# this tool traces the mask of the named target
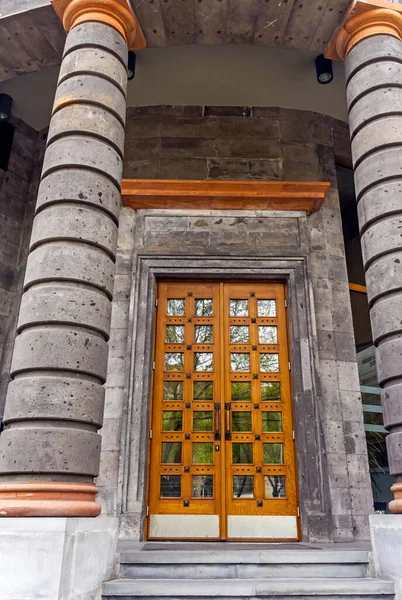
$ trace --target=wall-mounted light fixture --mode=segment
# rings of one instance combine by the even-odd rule
[[[134,51],[129,51],[128,54],[128,61],[127,72],[128,80],[130,80],[134,79],[135,75],[136,59],[136,55]]]
[[[331,83],[333,79],[333,75],[332,62],[330,59],[325,58],[323,54],[322,54],[317,57],[315,61],[317,78],[318,83],[325,85],[326,84]]]
[[[0,120],[8,120],[11,114],[12,105],[13,101],[12,97],[7,94],[2,93],[4,94],[0,94]]]
[[[7,171],[8,169],[12,146],[15,128],[8,120],[10,118],[13,100],[12,97],[6,94],[0,94],[0,169]]]

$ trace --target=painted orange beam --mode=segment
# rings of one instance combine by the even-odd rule
[[[367,287],[359,284],[349,283],[349,290],[357,292],[367,294]]]
[[[162,180],[140,179],[124,179],[122,185],[122,205],[135,209],[179,209],[186,208],[190,209],[267,210],[304,211],[308,213],[319,210],[330,186],[328,182],[246,181],[196,180]]]

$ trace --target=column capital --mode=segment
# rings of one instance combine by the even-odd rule
[[[139,23],[129,3],[129,0],[51,0],[51,3],[56,13],[62,22],[64,28],[67,33],[74,27],[85,22],[96,22],[103,23],[112,27],[120,33],[127,43],[129,51],[144,48],[147,44]]]
[[[346,12],[341,23],[333,35],[325,51],[325,57],[334,60],[344,61],[351,49],[359,42],[369,37],[377,35],[387,35],[395,37],[402,41],[402,5],[384,0],[354,0]]]

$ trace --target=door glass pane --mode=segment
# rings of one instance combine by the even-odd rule
[[[260,372],[279,372],[279,354],[260,354]]]
[[[231,382],[231,401],[247,401],[251,400],[251,382]]]
[[[212,442],[195,442],[192,444],[193,448],[193,464],[213,464],[213,446]]]
[[[281,399],[280,382],[261,382],[261,397],[262,401],[272,401]]]
[[[213,400],[213,382],[195,381],[193,384],[193,396],[194,400]]]
[[[176,464],[182,462],[182,442],[162,442],[162,454],[161,463],[166,464]]]
[[[235,475],[233,478],[233,498],[254,498],[254,489],[253,491],[254,483],[254,477],[252,476]]]
[[[200,476],[192,476],[192,498],[213,498],[213,475],[202,475]]]
[[[181,496],[181,475],[161,475],[160,482],[160,497],[178,498],[182,497]]]
[[[169,299],[167,302],[167,315],[170,316],[183,316],[185,313],[185,300],[183,299]]]
[[[248,300],[230,300],[230,316],[237,317],[241,317],[248,316]]]
[[[212,316],[213,312],[213,300],[211,299],[196,299],[195,302],[195,315],[198,316]]]
[[[182,411],[163,411],[162,428],[163,431],[182,431]]]
[[[265,498],[269,499],[272,498],[282,498],[286,496],[285,483],[285,476],[264,475],[265,491]]]
[[[183,400],[183,381],[164,381],[164,400]]]
[[[262,430],[264,433],[271,432],[282,432],[282,412],[262,412]]]
[[[264,464],[283,464],[283,444],[279,443],[264,443]]]
[[[213,343],[213,326],[207,325],[203,325],[199,326],[194,326],[194,342],[200,344]]]
[[[193,416],[193,431],[213,431],[213,411],[194,411]]]
[[[278,342],[277,331],[277,327],[273,326],[259,326],[259,343],[262,344],[277,344]]]
[[[165,353],[165,371],[184,371],[184,353]]]
[[[232,460],[233,464],[253,464],[253,443],[232,443]]]
[[[252,412],[244,412],[232,411],[232,432],[239,432],[243,431],[250,432],[252,431]]]
[[[213,371],[213,353],[194,353],[194,371]]]
[[[230,358],[231,356],[231,372],[250,372],[250,355],[247,353],[231,353]]]
[[[249,326],[230,326],[230,343],[235,344],[241,343],[244,344],[249,344]]]
[[[274,300],[258,300],[258,316],[261,317],[275,317],[276,315],[276,301]]]
[[[168,343],[184,343],[184,325],[178,325],[180,326],[172,325],[167,325],[166,328],[166,340],[164,340]]]

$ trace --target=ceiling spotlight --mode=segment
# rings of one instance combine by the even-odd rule
[[[318,83],[322,84],[326,84],[331,83],[333,79],[333,75],[332,62],[330,59],[325,58],[323,54],[322,54],[317,57],[315,61],[317,78]]]
[[[129,51],[128,54],[128,61],[127,72],[128,80],[130,80],[134,79],[135,75],[136,59],[136,55],[134,51]]]
[[[11,112],[12,105],[13,101],[12,97],[6,94],[0,94],[0,120],[4,121],[9,119]]]

